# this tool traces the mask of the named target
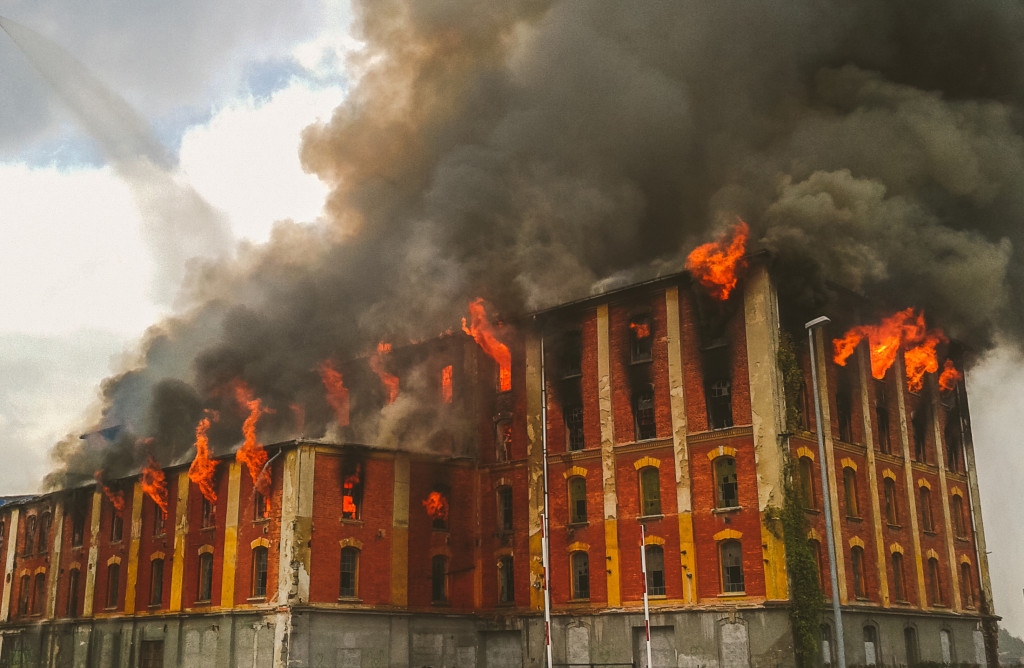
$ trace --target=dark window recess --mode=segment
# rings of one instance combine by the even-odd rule
[[[119,591],[119,585],[120,565],[116,563],[108,565],[107,572],[107,588],[106,607],[110,609],[118,607]]]
[[[164,644],[164,640],[142,640],[140,644],[139,657],[139,668],[163,668]]]
[[[657,438],[654,404],[654,389],[649,385],[644,387],[634,395],[633,406],[635,433],[635,440],[639,441]]]
[[[808,543],[814,559],[813,565],[814,565],[816,581],[820,589],[824,586],[822,575],[823,570],[821,548],[820,541],[812,539],[809,539]]]
[[[32,610],[33,615],[40,615],[43,613],[46,599],[45,573],[36,573],[34,580],[33,605]]]
[[[964,607],[971,608],[975,608],[975,592],[972,575],[971,567],[969,563],[961,563],[961,596]]]
[[[508,604],[514,603],[515,592],[514,591],[514,566],[513,557],[509,556],[503,556],[498,562],[499,603]]]
[[[843,471],[844,494],[846,509],[846,517],[859,518],[859,501],[858,497],[856,473],[853,468],[845,467]]]
[[[149,602],[149,606],[160,606],[162,602],[163,583],[164,561],[163,559],[158,558],[151,561],[150,595]]]
[[[437,555],[432,558],[431,567],[431,599],[433,603],[446,603],[448,599],[447,584],[448,572],[447,558],[442,555]]]
[[[838,368],[837,381],[836,406],[840,440],[849,443],[853,443],[853,405],[854,383],[853,375],[854,371],[850,366]]]
[[[199,561],[196,602],[207,602],[211,601],[213,577],[213,554],[208,552],[200,554]]]
[[[360,460],[346,459],[342,465],[342,518],[347,519],[357,519],[361,517],[364,484],[363,475],[364,466]]]
[[[68,576],[68,591],[66,607],[66,616],[71,617],[76,617],[79,613],[79,594],[80,570],[77,568],[70,570]]]
[[[575,523],[587,522],[586,480],[581,476],[572,476],[568,482],[568,486],[570,518],[570,522]]]
[[[154,503],[153,510],[154,508],[153,519],[153,536],[159,536],[165,533],[165,521],[166,517],[161,507],[155,504]]]
[[[582,338],[581,333],[577,331],[565,333],[561,341],[560,352],[560,360],[562,375],[565,378],[576,377],[582,375]]]
[[[810,458],[805,456],[800,458],[798,464],[798,476],[799,490],[803,507],[810,509],[816,508],[816,501],[814,491],[814,476],[815,474],[814,463]]]
[[[257,490],[254,490],[253,503],[253,520],[262,520],[267,518],[267,505],[265,496]]]
[[[883,487],[885,503],[885,512],[888,525],[899,525],[899,514],[897,502],[896,486],[894,480],[890,478],[884,478]]]
[[[340,565],[340,580],[339,597],[344,598],[351,598],[357,595],[359,549],[352,547],[346,547],[341,550]]]
[[[948,470],[955,473],[962,473],[965,469],[963,462],[963,444],[959,408],[957,407],[950,411],[947,417],[944,432],[944,438],[946,447],[947,465]]]
[[[650,318],[646,316],[639,316],[631,319],[629,324],[630,332],[630,351],[631,355],[630,359],[632,363],[644,362],[652,360],[653,341],[652,330],[652,323]]]
[[[662,596],[666,594],[666,586],[664,566],[664,554],[662,546],[658,545],[649,545],[644,548],[647,574],[647,587],[649,595],[658,596]]]
[[[736,540],[726,540],[721,543],[720,550],[722,589],[722,593],[739,593],[745,591],[742,557],[742,550],[740,542]]]
[[[201,512],[201,528],[212,528],[215,524],[216,509],[215,504],[205,497],[202,497]]]
[[[959,495],[952,495],[950,510],[952,516],[954,529],[956,537],[961,538],[966,538],[967,534],[967,524],[965,520],[963,498]]]
[[[944,605],[944,594],[940,574],[940,568],[939,561],[933,557],[928,559],[929,587],[929,592],[931,599],[930,603],[934,606],[939,605]]]
[[[899,552],[893,552],[891,556],[891,560],[893,575],[893,596],[895,601],[906,602],[906,594],[905,579],[903,561],[903,555]]]
[[[930,489],[926,487],[920,487],[919,493],[922,528],[925,531],[934,531],[934,525],[931,498]]]
[[[496,461],[502,462],[509,461],[511,457],[512,435],[512,419],[503,417],[495,420],[495,437]]]
[[[25,538],[25,543],[22,550],[23,555],[27,555],[31,554],[35,541],[37,529],[37,517],[34,515],[29,515],[26,521]]]
[[[121,542],[123,535],[123,519],[119,513],[115,512],[112,515],[110,538],[110,542]]]
[[[912,434],[914,450],[914,460],[923,463],[927,463],[927,449],[926,445],[927,423],[927,411],[924,404],[913,413],[912,420]]]
[[[732,427],[733,421],[731,395],[731,372],[727,347],[720,347],[705,352],[703,357],[705,384],[705,395],[709,426],[710,429],[720,429]]]
[[[729,456],[722,456],[714,459],[714,474],[717,493],[716,508],[731,508],[739,505],[738,494],[738,487],[735,458]]]
[[[29,606],[31,594],[30,588],[31,584],[29,575],[23,575],[20,580],[20,585],[18,611],[20,615],[27,615],[29,610]]]
[[[575,599],[589,599],[590,595],[589,582],[589,557],[588,553],[581,551],[577,551],[572,554],[571,560],[572,576],[572,597]]]
[[[853,586],[855,598],[867,598],[864,554],[863,549],[858,546],[854,546],[851,550],[851,565],[853,577]]]
[[[36,550],[40,554],[44,554],[48,548],[48,542],[51,524],[52,521],[50,512],[44,512],[41,517]]]
[[[508,486],[503,486],[498,488],[497,493],[497,502],[498,524],[500,532],[511,532],[513,529],[513,495],[512,488]]]
[[[81,497],[75,497],[74,501],[76,506],[71,513],[72,531],[72,538],[71,543],[73,547],[78,547],[83,545],[86,520],[86,513],[82,506],[86,500]]]
[[[267,591],[268,555],[268,548],[264,546],[258,546],[252,550],[252,555],[251,598],[265,598]]]
[[[584,430],[583,407],[580,403],[565,406],[564,413],[564,417],[566,429],[568,449],[571,451],[576,451],[584,449],[585,444],[584,435]]]

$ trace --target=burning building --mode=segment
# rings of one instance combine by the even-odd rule
[[[332,365],[322,385],[341,423],[335,436],[258,444],[259,399],[239,384],[236,401],[249,408],[238,453],[260,451],[256,460],[206,450],[210,415],[198,423],[195,460],[159,469],[152,462],[138,475],[11,501],[0,509],[5,575],[0,591],[4,665],[277,665],[506,666],[545,665],[548,639],[555,664],[645,665],[648,627],[654,665],[790,665],[795,661],[797,589],[831,592],[825,507],[830,507],[847,657],[852,663],[985,662],[983,630],[993,619],[966,395],[954,373],[938,374],[940,358],[960,369],[959,351],[936,338],[935,364],[918,376],[910,373],[917,337],[897,334],[887,364],[877,362],[883,329],[850,320],[851,307],[868,308],[851,294],[833,312],[835,346],[820,337],[812,351],[802,336],[805,316],[776,289],[765,255],[736,256],[744,272],[730,293],[707,285],[699,268],[500,322],[476,301],[461,332]],[[375,385],[378,410],[394,409],[407,393],[430,391],[434,426],[424,447],[411,448],[400,439],[363,442],[344,437],[357,421],[360,390]],[[827,662],[836,656],[835,620],[818,610],[812,633]],[[823,448],[818,448],[810,356],[817,356]],[[810,556],[811,573],[794,568],[793,550]],[[822,461],[829,475],[826,500],[817,471]]]

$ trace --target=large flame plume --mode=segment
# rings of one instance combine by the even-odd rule
[[[217,496],[213,483],[213,479],[217,464],[216,460],[212,459],[210,455],[208,432],[212,423],[219,419],[219,414],[215,411],[207,410],[207,415],[198,422],[195,432],[195,444],[196,454],[189,469],[188,475],[191,481],[197,485],[205,498],[212,504],[216,502]]]
[[[165,475],[158,463],[154,458],[150,457],[146,466],[142,469],[140,477],[140,484],[142,489],[160,508],[165,518],[168,512],[168,491],[165,479]]]
[[[462,328],[465,333],[473,337],[477,344],[499,365],[499,387],[501,391],[507,391],[511,389],[511,355],[508,346],[499,340],[496,329],[487,316],[486,305],[483,298],[478,298],[469,303],[468,309],[470,314],[470,319],[468,325],[465,318],[462,319]]]
[[[389,373],[386,367],[386,359],[390,355],[392,348],[391,343],[379,342],[377,346],[376,350],[369,360],[370,367],[379,378],[384,386],[386,391],[385,402],[388,405],[392,404],[397,399],[399,392],[399,378],[393,374]]]
[[[258,440],[256,434],[257,423],[263,414],[270,412],[263,404],[261,399],[255,398],[249,387],[242,380],[236,380],[233,386],[236,399],[241,407],[248,408],[249,414],[244,423],[243,428],[244,442],[236,453],[236,461],[243,463],[247,468],[256,489],[266,497],[269,493],[271,480],[269,472],[265,468],[268,456],[264,447]]]
[[[833,360],[843,367],[861,341],[868,339],[872,376],[881,380],[895,361],[899,352],[903,350],[908,391],[919,391],[923,386],[925,374],[939,371],[937,347],[948,340],[940,329],[927,329],[924,312],[917,313],[912,307],[888,316],[877,325],[859,325],[848,330],[844,336],[833,341],[834,353]],[[946,373],[947,383],[952,375]],[[947,366],[955,369],[947,359]],[[940,377],[940,386],[944,383]]]
[[[440,491],[432,491],[422,503],[429,517],[436,521],[442,522],[446,522],[448,518],[449,508],[449,503],[446,497]]]
[[[336,369],[333,360],[326,360],[317,367],[326,392],[327,402],[334,411],[338,426],[344,427],[349,425],[349,390],[344,385],[342,373]]]
[[[727,300],[734,289],[745,266],[744,256],[750,227],[741,219],[732,230],[717,241],[704,244],[691,251],[687,257],[686,268],[701,285],[705,287],[714,298],[721,300]]]

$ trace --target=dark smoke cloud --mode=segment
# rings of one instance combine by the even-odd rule
[[[1024,211],[1024,144],[1021,139],[1024,13],[1016,2],[836,2],[809,1],[763,4],[740,2],[367,2],[358,8],[357,30],[367,46],[350,64],[362,79],[329,122],[305,131],[303,164],[333,186],[325,226],[281,223],[267,246],[243,248],[237,263],[206,266],[192,275],[188,289],[195,311],[154,331],[139,367],[107,382],[105,423],[131,422],[134,435],[156,435],[171,453],[185,453],[197,407],[222,404],[215,391],[232,376],[242,377],[278,411],[270,424],[287,434],[286,404],[299,399],[308,404],[306,436],[328,435],[330,415],[314,370],[325,357],[346,361],[366,354],[378,339],[421,339],[455,326],[470,297],[485,296],[505,314],[545,306],[599,289],[681,269],[685,253],[743,216],[761,246],[771,250],[785,290],[809,302],[822,303],[832,282],[859,291],[889,308],[925,307],[932,322],[978,348],[988,345],[996,331],[1019,342],[1022,331],[1021,215]],[[406,400],[365,421],[375,426],[359,436],[414,446],[431,436],[408,431],[424,414]],[[62,472],[88,471],[96,460],[78,450],[60,452]],[[223,444],[238,438],[236,415],[217,432]]]

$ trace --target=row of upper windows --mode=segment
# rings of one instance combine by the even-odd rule
[[[866,666],[886,665],[881,655],[880,633],[875,625],[870,623],[863,626],[863,649]],[[920,661],[920,651],[916,628],[908,625],[903,629],[905,661],[899,665],[918,665]],[[837,663],[837,647],[833,640],[833,628],[826,623],[821,625],[821,640],[822,664],[828,666]],[[949,629],[940,629],[938,635],[938,646],[940,650],[941,665],[955,665],[953,634]],[[891,648],[896,648],[895,643],[887,644]]]

